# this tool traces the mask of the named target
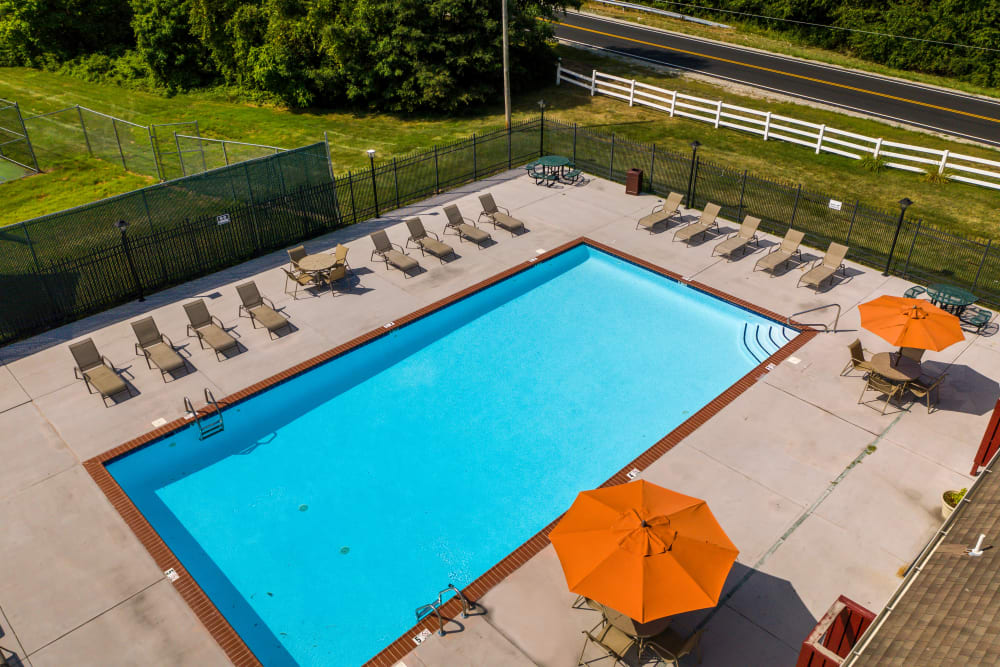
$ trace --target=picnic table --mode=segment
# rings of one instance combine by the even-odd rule
[[[556,155],[550,155],[539,158],[536,162],[537,165],[542,167],[545,173],[551,173],[561,175],[564,168],[570,164],[571,160],[567,157]]]
[[[946,284],[934,284],[927,287],[926,291],[931,300],[931,302],[946,311],[956,315],[961,315],[967,306],[975,303],[977,297],[972,293],[960,287]]]

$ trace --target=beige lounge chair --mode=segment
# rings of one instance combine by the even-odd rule
[[[302,245],[293,248],[287,249],[287,252],[292,268],[297,269],[298,267],[298,262],[308,254]]]
[[[868,375],[866,384],[859,398],[858,404],[863,403],[864,394],[868,391],[875,391],[881,394],[885,395],[885,402],[880,413],[884,415],[887,407],[890,401],[895,398],[898,402],[902,395],[904,384],[891,382],[874,372],[872,372]]]
[[[578,667],[588,665],[584,661],[584,656],[589,642],[593,642],[602,648],[614,661],[612,665],[625,664],[625,656],[635,643],[636,639],[630,636],[623,631],[610,624],[605,618],[590,631],[583,630],[586,637],[578,662]],[[600,631],[595,633],[599,627]]]
[[[848,363],[841,372],[842,376],[848,373],[852,370],[857,370],[868,373],[874,370],[874,368],[870,361],[866,360],[865,355],[865,351],[860,340],[856,338],[848,347],[850,355],[850,359]]]
[[[413,247],[421,250],[422,255],[429,253],[438,258],[443,264],[445,256],[454,255],[454,250],[451,246],[440,241],[439,237],[431,232],[426,231],[421,220],[418,216],[406,220],[406,224],[410,232],[410,236],[405,244],[409,247],[411,243],[415,244]]]
[[[109,407],[107,400],[118,394],[128,391],[131,396],[131,389],[118,374],[117,370],[109,360],[100,355],[92,339],[89,338],[70,345],[69,349],[76,363],[74,367],[74,376],[84,381],[89,393],[98,392],[105,403],[105,407]]]
[[[665,229],[669,228],[669,221],[674,218],[680,219],[680,205],[683,199],[683,195],[678,193],[671,192],[668,196],[665,202],[654,206],[650,214],[640,218],[636,225],[636,229],[643,228],[653,234],[655,226],[661,223],[665,223]]]
[[[686,638],[671,629],[669,627],[648,642],[648,645],[660,660],[679,667],[681,659],[695,651],[698,663],[701,664],[701,653],[700,640],[704,630],[698,630]]]
[[[322,279],[317,275],[295,269],[290,270],[282,267],[282,271],[284,272],[286,277],[285,286],[285,293],[293,295],[293,299],[297,299],[297,293],[300,288],[318,287],[321,283]],[[287,290],[290,282],[294,285],[294,289],[291,294]]]
[[[728,238],[716,245],[713,249],[713,255],[717,254],[731,257],[736,250],[740,250],[742,254],[746,254],[746,250],[750,243],[759,244],[756,232],[761,222],[761,219],[751,216],[746,216],[739,230]]]
[[[846,276],[846,267],[843,263],[849,248],[833,241],[822,259],[818,260],[813,267],[800,277],[797,286],[803,283],[818,288],[824,281],[833,277],[839,269]]]
[[[464,239],[468,239],[478,244],[481,249],[484,242],[492,238],[490,234],[480,229],[469,219],[463,217],[456,205],[449,205],[442,207],[447,217],[447,223],[443,233],[447,234],[450,230],[459,236],[460,240]]]
[[[286,317],[278,313],[272,301],[261,295],[254,281],[250,281],[236,287],[241,303],[238,310],[238,316],[244,316],[244,313],[251,318],[252,325],[255,329],[258,323],[266,329],[271,337],[276,337],[276,331],[286,328],[291,332],[291,325]]]
[[[150,370],[155,366],[161,373],[161,379],[166,382],[167,375],[181,368],[187,368],[186,363],[178,352],[170,339],[160,333],[152,316],[130,323],[137,338],[135,349],[137,356],[144,356]]]
[[[224,353],[233,349],[239,350],[237,340],[225,330],[220,320],[210,314],[203,300],[199,299],[193,302],[184,305],[184,309],[188,317],[187,333],[189,337],[196,336],[202,349],[207,346],[214,350],[219,361],[227,358]]]
[[[773,270],[778,266],[787,262],[797,255],[801,261],[801,254],[799,247],[804,237],[804,233],[800,231],[788,229],[780,245],[774,248],[767,254],[758,260],[754,267],[754,272],[759,268],[766,271],[771,271],[773,276]]]
[[[390,242],[386,233],[383,229],[370,234],[374,247],[370,259],[374,260],[376,256],[386,264],[387,268],[391,265],[403,272],[405,277],[408,277],[410,271],[419,267],[418,262],[404,254],[402,247]],[[395,248],[399,248],[398,252]]]
[[[721,206],[711,203],[707,203],[698,222],[679,228],[674,235],[673,240],[678,241],[689,242],[696,236],[700,234],[704,236],[713,228],[718,231],[717,217],[721,211]]]
[[[491,193],[486,193],[478,197],[484,209],[480,214],[479,218],[480,222],[484,216],[492,223],[495,229],[499,226],[512,234],[512,236],[525,231],[525,227],[523,222],[512,217],[508,209],[497,206]]]
[[[935,378],[930,378],[926,380],[922,377],[910,382],[906,383],[906,387],[917,399],[924,398],[926,402],[928,413],[931,413],[932,403],[932,393],[937,391],[939,396],[939,388],[947,373],[943,373]]]

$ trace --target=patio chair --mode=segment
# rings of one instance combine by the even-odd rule
[[[993,315],[991,311],[973,306],[967,306],[963,311],[960,317],[961,322],[968,325],[974,329],[977,334],[981,334],[984,327],[989,324],[992,319]]]
[[[849,248],[836,242],[832,242],[823,258],[817,261],[813,267],[800,277],[797,283],[797,287],[803,283],[818,289],[823,282],[833,277],[839,269],[846,277],[846,267],[844,261]]]
[[[298,262],[308,254],[302,245],[292,248],[286,250],[291,264],[291,267],[297,269],[298,267]]]
[[[440,241],[440,238],[432,232],[428,232],[424,227],[420,217],[414,217],[406,220],[406,224],[410,232],[410,236],[405,244],[408,249],[411,243],[415,244],[413,247],[421,250],[422,255],[429,253],[438,258],[441,263],[444,264],[444,258],[454,254],[454,250],[451,246]]]
[[[148,368],[152,369],[154,365],[161,373],[161,379],[166,383],[167,375],[181,368],[187,368],[185,361],[177,351],[171,340],[159,331],[154,319],[150,316],[131,323],[132,327],[137,339],[135,346],[136,355],[145,357]]]
[[[201,298],[193,302],[184,305],[184,309],[188,317],[187,333],[189,337],[197,336],[201,348],[205,349],[206,345],[215,351],[218,361],[226,359],[225,352],[234,349],[239,350],[237,340],[225,330],[220,320],[210,314],[205,303]]]
[[[862,347],[862,343],[858,338],[847,346],[850,354],[850,359],[848,363],[841,372],[841,376],[845,375],[852,370],[859,370],[868,373],[875,369],[870,362],[864,358],[866,350]]]
[[[731,258],[733,253],[737,250],[741,250],[741,255],[745,255],[750,242],[760,247],[756,232],[761,222],[761,219],[751,216],[746,216],[739,230],[728,238],[716,245],[713,249],[713,255],[717,254]]]
[[[284,328],[292,331],[291,325],[287,318],[277,312],[273,302],[261,295],[254,281],[250,281],[235,287],[242,302],[238,309],[238,317],[249,316],[252,322],[252,326],[256,328],[258,324],[266,328],[270,337],[276,337],[276,332]]]
[[[904,347],[900,347],[900,354],[905,357],[917,362],[920,363],[925,352],[925,350],[920,348]]]
[[[70,345],[69,349],[76,363],[74,370],[75,377],[84,381],[89,393],[99,392],[106,407],[110,407],[106,400],[127,390],[131,396],[131,390],[127,384],[119,375],[117,370],[109,360],[99,353],[92,339],[89,338]]]
[[[636,229],[643,228],[652,234],[656,225],[661,223],[665,223],[665,230],[669,228],[669,221],[673,218],[680,219],[680,205],[683,198],[682,194],[671,192],[668,196],[665,202],[655,205],[651,211],[651,213],[639,219],[636,225]]]
[[[484,217],[493,224],[494,228],[501,227],[512,234],[512,236],[525,231],[525,227],[523,222],[510,216],[510,210],[503,207],[499,207],[495,202],[491,193],[486,193],[478,197],[484,209],[480,214],[479,218],[480,222]]]
[[[863,402],[864,394],[869,391],[875,391],[885,395],[885,402],[881,411],[883,415],[891,400],[895,398],[898,402],[902,395],[904,386],[902,383],[895,383],[890,381],[874,372],[870,372],[858,402],[860,404]]]
[[[620,663],[625,664],[625,656],[631,647],[636,644],[636,639],[608,623],[605,618],[590,631],[582,631],[586,636],[577,667],[586,665],[583,659],[588,643],[592,642],[598,645],[614,659],[614,665]],[[595,636],[594,631],[600,626],[600,631]]]
[[[450,231],[460,237],[460,242],[464,239],[468,239],[478,244],[481,250],[482,243],[492,238],[490,234],[478,228],[472,220],[463,217],[456,205],[448,205],[443,207],[445,213],[448,221],[444,230],[445,235]]]
[[[698,222],[679,228],[675,233],[673,238],[674,242],[678,240],[689,243],[696,236],[700,234],[704,237],[713,228],[718,232],[718,227],[717,218],[721,210],[719,205],[712,203],[707,203]]]
[[[286,277],[284,290],[286,294],[291,294],[296,300],[299,288],[307,288],[319,286],[322,280],[319,276],[306,272],[295,269],[291,270],[281,267]],[[288,293],[288,287],[290,282],[294,284],[294,289],[292,293]]]
[[[370,234],[374,247],[370,259],[373,260],[377,257],[385,263],[387,268],[391,265],[403,272],[404,277],[409,277],[409,271],[419,267],[418,262],[405,254],[402,247],[397,244],[392,244],[384,230],[380,230]]]
[[[926,289],[922,286],[917,285],[910,288],[905,291],[903,295],[906,298],[916,298],[920,295],[926,293]]]
[[[335,271],[338,267],[343,267],[346,275],[353,272],[347,261],[347,257],[349,249],[348,247],[342,244],[338,244],[335,249],[335,262],[334,266],[331,270],[331,273]]]
[[[930,378],[926,379],[922,377],[910,382],[906,383],[906,389],[917,399],[925,399],[929,415],[931,413],[932,403],[932,394],[936,392],[939,400],[939,388],[948,373],[943,373],[935,378]],[[937,400],[933,401],[936,405]]]
[[[755,271],[759,268],[763,270],[772,272],[780,265],[786,263],[796,256],[801,262],[801,254],[799,247],[804,237],[804,233],[790,228],[786,233],[780,245],[774,248],[766,255],[757,261],[753,270]]]
[[[695,652],[698,663],[701,664],[702,658],[700,640],[704,630],[698,630],[686,638],[668,628],[649,641],[647,645],[660,660],[679,667],[679,660]]]

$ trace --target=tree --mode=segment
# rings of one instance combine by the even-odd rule
[[[121,54],[134,43],[130,24],[131,9],[127,0],[0,0],[0,66],[35,66],[58,63],[75,57],[94,53],[113,55]]]
[[[199,39],[193,34],[189,19],[191,12],[191,3],[187,0],[132,0],[133,17],[131,23],[135,38],[137,52],[148,67],[156,84],[166,87],[168,91],[188,89],[212,82],[217,76],[208,56],[208,51]]]

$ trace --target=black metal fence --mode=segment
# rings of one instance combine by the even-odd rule
[[[807,244],[821,248],[833,240],[850,246],[850,259],[884,269],[900,215],[845,198],[840,200],[787,184],[595,130],[539,118],[477,134],[452,144],[375,163],[374,167],[332,178],[325,144],[321,143],[176,180],[0,229],[0,343],[5,343],[277,249],[386,212],[444,190],[517,166],[543,154],[565,154],[586,172],[622,183],[629,168],[643,168],[647,189],[658,194],[679,191],[698,209],[710,200],[722,206],[722,216],[739,221],[748,213],[762,218],[762,230],[782,235],[790,225],[805,232]],[[1000,254],[987,242],[960,238],[909,217],[903,221],[890,271],[925,282],[943,281],[968,287],[987,303],[1000,304]],[[115,225],[120,219],[129,224],[124,231]]]

